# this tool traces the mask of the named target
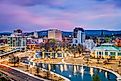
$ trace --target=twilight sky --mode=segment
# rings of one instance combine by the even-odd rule
[[[25,31],[29,31],[44,30],[52,28],[57,28],[61,30],[72,31],[74,27],[79,26],[83,27],[85,29],[91,29],[99,30],[97,29],[110,30],[121,30],[121,0],[0,0],[0,32],[11,31],[17,28],[19,28]]]

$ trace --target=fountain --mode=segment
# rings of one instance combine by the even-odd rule
[[[82,68],[81,66],[80,70],[82,78],[83,80],[84,72],[84,68],[82,64]]]
[[[80,71],[83,75],[84,71],[83,64],[81,68],[80,67]]]
[[[99,69],[99,73],[100,72],[103,70]]]
[[[45,68],[45,64],[43,62],[42,67]]]
[[[64,64],[57,64],[55,65],[54,63],[55,67],[51,67],[51,66],[52,65],[48,64],[41,63],[41,67],[45,69],[46,69],[50,68],[48,69],[58,74],[68,78],[72,80],[70,81],[91,81],[92,79],[93,74],[97,73],[101,79],[101,81],[108,81],[109,79],[109,78],[113,80],[114,81],[118,81],[116,80],[120,81],[120,78],[117,78],[115,74],[108,72],[104,70],[104,71],[97,68],[92,67],[88,67],[83,65],[82,66],[78,65]],[[33,65],[31,62],[30,65]],[[102,76],[103,75],[105,76]]]
[[[70,74],[69,77],[72,77]]]
[[[90,68],[90,75],[93,76],[94,72],[93,73],[93,68]]]
[[[49,63],[48,65],[48,69],[50,72],[51,68],[51,65]]]
[[[74,74],[76,74],[76,65],[72,66],[74,67]]]
[[[67,66],[68,65],[64,64],[64,70],[67,71]]]
[[[63,72],[63,65],[60,65],[60,71]]]
[[[106,79],[108,74],[106,71],[105,74]]]

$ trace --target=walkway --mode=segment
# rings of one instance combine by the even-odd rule
[[[17,70],[11,68],[4,65],[0,65],[0,70],[9,76],[17,81],[46,81],[46,80],[38,78],[39,77],[35,77],[29,74],[21,72]]]
[[[5,54],[0,54],[0,57],[13,53],[19,51],[21,49],[17,49],[13,50],[9,52],[3,53]]]

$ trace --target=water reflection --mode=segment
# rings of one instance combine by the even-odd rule
[[[107,72],[105,72],[105,76],[107,79]]]
[[[49,63],[48,65],[48,69],[50,72],[51,68],[51,65]]]
[[[110,81],[108,80],[112,81],[116,81],[116,76],[108,72],[98,69],[90,67],[88,67],[81,65],[83,66],[79,65],[73,65],[69,64],[71,65],[67,64],[51,64],[39,63],[35,65],[37,65],[37,66],[48,70],[51,71],[52,71],[68,78],[72,81],[92,81],[92,77],[95,73],[98,74],[101,80],[102,81]],[[34,63],[31,63],[29,64],[34,65]]]
[[[68,65],[64,64],[64,71],[67,71],[67,66]]]
[[[74,75],[76,75],[76,65],[73,66],[74,70]]]
[[[93,68],[91,66],[90,71],[90,75],[93,76],[94,72],[93,73]]]
[[[60,71],[63,72],[63,67],[64,69],[63,65],[60,65]]]

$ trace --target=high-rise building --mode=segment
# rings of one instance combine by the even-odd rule
[[[62,41],[62,32],[59,30],[55,29],[51,29],[49,30],[48,31],[48,39],[54,39],[58,41]]]
[[[75,28],[73,31],[73,43],[72,44],[74,45],[83,44],[85,40],[85,32],[83,28]]]

